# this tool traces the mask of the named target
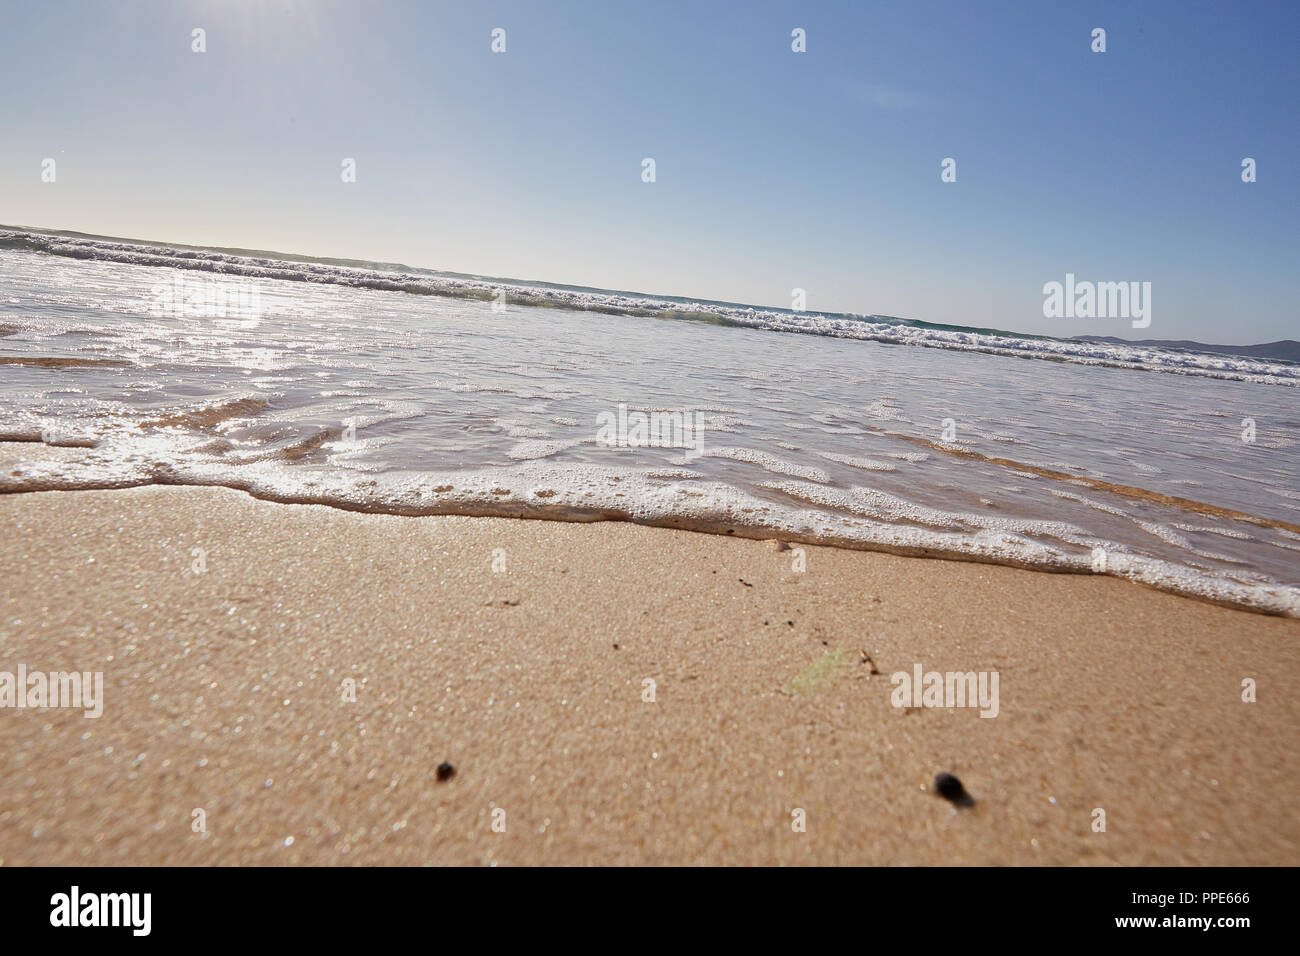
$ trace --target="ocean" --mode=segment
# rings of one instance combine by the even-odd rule
[[[0,478],[0,492],[157,485],[221,485],[273,500],[397,514],[500,515],[575,521],[620,520],[718,533],[1123,577],[1173,592],[1269,613],[1300,616],[1300,364],[1109,342],[1081,342],[866,315],[821,314],[243,250],[213,250],[0,228],[0,440],[33,442],[30,461]]]

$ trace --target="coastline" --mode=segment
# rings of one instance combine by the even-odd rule
[[[80,710],[0,710],[0,746],[10,758],[0,784],[0,856],[5,864],[1009,864],[1297,864],[1300,820],[1288,744],[1300,718],[1300,622],[1196,602],[1111,577],[1051,574],[993,565],[802,545],[806,571],[793,570],[794,553],[765,542],[611,522],[588,524],[497,518],[384,516],[266,502],[226,488],[153,487],[0,495],[7,592],[0,607],[1,667],[104,672],[104,716],[86,719]],[[994,671],[1001,677],[998,716],[985,720],[975,708],[893,707],[891,674],[924,671]],[[959,775],[976,804],[958,810],[930,791],[937,772]],[[1258,681],[1258,702],[1241,701],[1243,678]],[[793,810],[806,811],[806,833],[791,830]],[[1092,832],[1095,809],[1106,810],[1107,832]],[[341,699],[344,679],[356,680],[356,701]],[[435,768],[447,760],[456,774],[439,783]],[[505,810],[505,833],[493,832],[494,810]],[[193,830],[194,809],[204,810],[206,834]]]

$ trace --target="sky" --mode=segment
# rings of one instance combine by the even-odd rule
[[[1240,344],[1300,337],[1300,106],[1300,2],[864,2],[537,0],[516,3],[305,0],[49,0],[7,5],[0,23],[0,222],[126,237],[398,262],[418,267],[790,308],[798,287],[809,310],[869,313],[1061,336],[1088,334]],[[1046,318],[1043,285],[1075,281],[1151,282],[1151,326],[1135,330],[1126,318]],[[1242,182],[1243,158],[1256,160],[1256,182]],[[1106,52],[1092,52],[1094,28],[1105,29]],[[193,52],[193,29],[205,30],[206,52]],[[792,30],[805,30],[806,52],[794,52]],[[343,160],[355,160],[356,182],[343,182]],[[505,52],[492,52],[494,29],[505,30]],[[940,180],[946,158],[955,160],[955,182]],[[55,182],[42,182],[43,161],[53,158]],[[643,159],[654,159],[654,182],[643,182]]]

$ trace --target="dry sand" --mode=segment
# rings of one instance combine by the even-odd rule
[[[1300,726],[1300,623],[1193,602],[1118,580],[807,547],[805,573],[792,570],[796,554],[760,542],[611,523],[586,525],[504,519],[378,516],[260,501],[229,489],[161,488],[0,496],[0,669],[103,671],[104,716],[89,720],[78,710],[0,710],[0,856],[5,864],[1119,864],[1300,864],[1295,730]],[[924,669],[999,672],[999,714],[891,706],[891,673]],[[931,792],[936,772],[957,773],[977,803],[959,810]],[[1258,703],[1242,702],[1245,677],[1258,680]],[[1092,832],[1094,807],[1106,810],[1106,832]],[[356,702],[342,700],[345,678],[356,680]],[[440,762],[455,764],[455,776],[438,783]],[[495,809],[505,810],[505,833],[492,830]],[[793,810],[806,812],[806,832],[795,832]],[[643,701],[645,680],[655,681],[655,702]],[[194,832],[195,809],[203,810],[206,833]]]

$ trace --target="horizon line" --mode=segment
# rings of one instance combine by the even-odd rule
[[[479,273],[459,272],[384,260],[321,255],[250,247],[214,245],[103,234],[65,228],[0,223],[0,229],[156,246],[203,250],[239,255],[262,254],[290,261],[296,258],[351,267],[355,264],[389,267],[396,270],[424,271],[440,275],[481,280],[489,279],[512,283],[555,286],[576,290],[637,296],[649,299],[674,299],[700,303],[779,311],[796,315],[803,314],[856,319],[891,319],[907,323],[1002,334],[1021,338],[1072,341],[1104,340],[1135,345],[1185,343],[1203,347],[1234,349],[1259,347],[1289,343],[1300,344],[1300,340],[1283,338],[1267,342],[1250,342],[1237,345],[1205,342],[1192,339],[1128,339],[1117,336],[1095,335],[1054,336],[1013,330],[961,325],[953,323],[877,313],[843,312],[816,310],[795,310],[788,307],[666,293],[656,293],[568,283],[549,279],[528,279]]]

